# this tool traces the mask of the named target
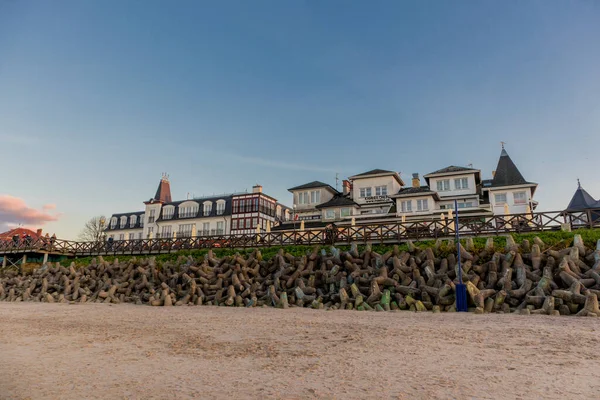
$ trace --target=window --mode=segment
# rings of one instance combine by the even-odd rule
[[[326,209],[325,218],[328,219],[334,219],[335,217],[335,210],[333,209],[328,209],[327,211]]]
[[[239,201],[237,200],[233,200],[232,204],[233,212],[234,213],[239,213]]]
[[[153,227],[149,227],[148,230],[148,238],[150,238],[152,236],[153,232]]]
[[[375,194],[378,196],[386,196],[387,194],[387,186],[383,185],[385,186],[379,186],[375,187]]]
[[[135,233],[130,233],[129,236],[129,240],[135,240]]]
[[[455,188],[457,190],[461,190],[468,189],[468,179],[466,178],[458,178],[454,180]]]
[[[471,202],[465,202],[463,203],[458,203],[458,208],[469,208],[473,207],[473,203]]]
[[[168,225],[170,226],[162,226],[161,233],[161,237],[164,238],[170,238],[172,235],[172,226]]]
[[[137,217],[136,215],[132,215],[131,217],[130,215],[130,227],[131,227],[135,226],[137,221]]]
[[[446,180],[441,180],[437,181],[437,191],[449,191],[450,189],[450,182],[447,178]]]
[[[224,200],[221,200],[217,201],[216,211],[217,215],[223,215],[225,211],[225,202]]]
[[[199,204],[194,202],[186,202],[180,205],[178,210],[179,218],[189,218],[196,217],[198,213],[199,209]]]
[[[183,224],[179,226],[179,230],[177,236],[180,237],[191,237],[192,235],[193,225],[195,224]]]
[[[310,204],[309,201],[309,192],[300,192],[302,193],[298,193],[298,204]],[[319,199],[320,197],[320,192],[319,194]]]
[[[119,240],[122,240],[120,241],[124,240],[124,234],[120,234],[119,236]]]
[[[210,223],[208,222],[204,223],[203,224],[203,232],[202,236],[208,236],[210,233]]]
[[[143,234],[144,233],[140,232],[138,234],[138,239],[141,240],[143,235]]]
[[[346,217],[351,215],[351,213],[350,208],[342,208],[341,211],[341,217]]]
[[[372,192],[370,187],[366,188],[360,188],[360,196],[361,198],[368,197],[372,195]]]
[[[507,198],[506,193],[497,193],[499,194],[495,194],[495,203],[500,205],[504,205],[507,201]]]
[[[145,214],[141,214],[143,215],[140,215],[140,227],[143,227],[144,225]]]
[[[252,221],[252,227],[255,228],[256,228],[256,227],[258,224],[258,218],[253,218]]]
[[[412,202],[411,200],[401,201],[401,211],[404,212],[412,212]]]
[[[120,227],[121,229],[125,227],[127,223],[127,218],[126,216],[122,216],[120,219]]]
[[[428,199],[421,199],[417,200],[417,211],[427,211],[428,209]]]
[[[217,232],[215,232],[219,235],[223,235],[224,233],[224,222],[222,221],[218,221],[217,224]]]
[[[231,229],[233,230],[237,230],[238,228],[238,220],[232,220],[232,224]]]
[[[117,223],[117,219],[118,218],[115,217],[111,218],[110,226],[112,230],[113,229],[116,227]]]
[[[205,216],[210,214],[212,210],[212,202],[205,202],[204,204],[203,213]]]
[[[176,209],[172,206],[166,206],[168,207],[164,207],[163,210],[162,215],[163,213],[163,219],[169,220],[167,219],[172,219],[174,214],[174,209]]]
[[[513,192],[514,202],[514,204],[526,204],[527,201],[526,196],[526,192],[522,191],[518,192]]]
[[[311,191],[310,194],[311,198],[311,202],[312,204],[316,204],[320,203],[320,190],[315,190],[317,191]]]
[[[149,213],[148,223],[154,223],[155,221],[155,209],[151,209]]]

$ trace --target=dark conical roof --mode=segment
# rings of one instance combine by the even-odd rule
[[[160,182],[153,200],[164,202],[162,203],[169,203],[172,201],[170,188],[170,184],[169,180],[163,177]]]
[[[524,178],[508,154],[503,147],[498,163],[495,174],[492,180],[492,186],[508,186],[525,184],[529,183]]]
[[[567,211],[580,211],[585,209],[596,208],[600,207],[600,201],[596,201],[589,193],[578,184],[578,187],[571,200],[567,208]]]

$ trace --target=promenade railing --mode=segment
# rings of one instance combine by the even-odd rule
[[[322,228],[277,230],[252,234],[218,235],[187,237],[84,242],[45,238],[26,240],[8,240],[0,241],[0,255],[13,253],[42,252],[75,256],[89,256],[107,254],[157,254],[189,249],[267,247],[273,246],[366,243],[399,243],[409,240],[423,240],[454,237],[457,229],[455,219],[435,218],[401,222],[339,226],[332,229]],[[523,233],[559,230],[567,224],[571,229],[586,228],[600,228],[600,209],[577,212],[567,212],[561,211],[479,217],[460,216],[458,222],[460,236],[490,236],[514,233]]]

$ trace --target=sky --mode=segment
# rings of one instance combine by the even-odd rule
[[[250,190],[254,184],[262,184],[266,193],[291,206],[288,188],[317,179],[335,185],[336,172],[341,179],[376,167],[400,172],[409,186],[411,173],[425,174],[447,166],[472,164],[489,179],[501,152],[501,140],[526,179],[540,184],[535,197],[541,211],[564,210],[577,186],[577,177],[592,196],[600,197],[600,180],[597,173],[600,115],[600,1],[494,1],[229,1],[77,0],[41,1],[0,0],[0,213],[0,230],[18,224],[43,229],[62,238],[75,239],[89,217],[142,210],[144,201],[153,196],[163,171],[169,174],[174,199]]]

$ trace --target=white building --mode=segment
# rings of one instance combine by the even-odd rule
[[[381,215],[385,215],[389,214],[394,202],[390,196],[398,192],[404,185],[404,183],[397,172],[379,169],[375,169],[370,171],[362,173],[349,177],[351,193],[351,198],[359,205],[359,216],[356,220],[371,218],[374,214]]]
[[[422,219],[443,213],[449,209],[454,209],[456,200],[461,215],[467,214],[471,216],[486,216],[524,213],[533,211],[538,203],[532,200],[537,184],[526,181],[503,147],[496,171],[492,173],[493,179],[481,181],[481,171],[473,168],[454,166],[450,166],[425,175],[427,185],[421,186],[418,174],[413,174],[412,187],[402,188],[395,195],[391,196],[396,202],[396,216],[411,219]]]
[[[154,197],[145,202],[145,210],[137,212],[116,214],[112,215],[105,230],[107,237],[111,237],[115,240],[150,239],[154,238],[201,237],[233,234],[254,233],[258,227],[263,231],[290,218],[289,208],[279,203],[273,198],[262,193],[262,186],[258,185],[254,186],[252,193],[227,194],[218,196],[191,199],[179,201],[172,201],[169,180],[163,175]]]
[[[483,197],[487,199],[491,205],[491,209],[494,215],[527,213],[533,211],[537,206],[539,202],[532,200],[537,188],[537,183],[527,182],[506,151],[503,146],[500,158],[492,179],[482,181],[482,187]]]

